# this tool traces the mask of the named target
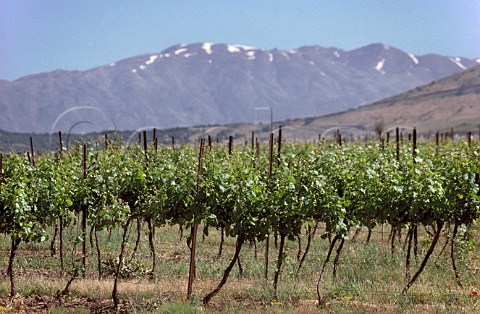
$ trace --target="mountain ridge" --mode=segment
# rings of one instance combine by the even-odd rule
[[[158,53],[135,56],[83,71],[70,71],[58,70],[25,76],[13,81],[0,81],[0,123],[5,130],[29,132],[49,132],[53,127],[65,130],[78,123],[77,131],[97,131],[101,129],[137,129],[148,125],[164,129],[184,126],[265,121],[256,108],[270,108],[275,120],[291,119],[322,115],[341,111],[384,98],[476,65],[477,61],[471,59],[430,54],[421,56],[404,52],[394,47],[378,43],[347,51],[333,47],[305,46],[289,50],[264,50],[243,45],[216,44],[201,42],[187,45],[174,45]],[[58,116],[73,108],[83,108],[67,114],[58,122]],[[88,111],[85,107],[94,107],[99,109]]]
[[[410,132],[413,127],[417,127],[417,133],[424,137],[432,136],[438,131],[446,134],[454,130],[457,137],[472,131],[474,136],[478,138],[480,115],[480,65],[467,70],[410,90],[367,105],[345,111],[318,117],[312,117],[282,121],[268,121],[273,123],[214,125],[207,125],[192,127],[156,130],[158,139],[164,139],[164,145],[171,138],[175,138],[175,143],[195,143],[200,137],[211,136],[225,142],[232,135],[238,144],[244,144],[251,138],[252,132],[262,141],[268,141],[270,130],[278,134],[279,125],[283,125],[283,138],[287,141],[310,141],[320,137],[331,138],[338,129],[347,140],[352,138],[363,139],[367,137],[377,139],[376,132],[380,126],[385,131],[399,127],[405,132]],[[4,151],[13,150],[28,150],[29,134],[25,133],[21,134],[7,132],[0,130],[0,146]],[[52,137],[57,135],[48,133],[40,134],[34,134],[35,148],[42,150],[54,150],[56,144],[52,144]],[[80,137],[74,134],[67,133],[64,138],[67,146],[70,138],[70,144],[78,141],[84,142],[88,139],[94,140],[103,139],[104,132],[100,134],[85,134]],[[143,129],[118,132],[113,137],[120,137],[124,140],[134,138],[144,130],[148,133],[148,138],[152,138],[153,127]]]

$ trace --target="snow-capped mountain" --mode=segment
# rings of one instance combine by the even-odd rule
[[[478,60],[432,54],[420,56],[381,44],[373,44],[350,51],[316,46],[306,46],[293,50],[263,50],[248,46],[204,43],[175,45],[159,53],[149,54],[129,58],[85,71],[56,71],[27,76],[11,82],[0,81],[0,129],[25,132],[78,131],[77,126],[81,124],[93,131],[115,128],[123,130],[153,126],[159,128],[243,122],[262,122],[266,120],[258,108],[270,107],[274,120],[280,120],[321,115],[341,111],[396,94],[466,69],[478,64]]]

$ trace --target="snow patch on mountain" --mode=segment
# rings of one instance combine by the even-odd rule
[[[206,43],[203,43],[202,48],[206,53],[210,55],[211,53],[212,55],[212,46],[213,44],[208,42],[204,42]]]
[[[159,57],[161,59],[170,57],[172,55],[170,53],[166,53],[164,54],[160,54]]]
[[[386,73],[382,70],[383,68],[385,63],[385,59],[384,58],[380,60],[375,67],[375,69],[379,72],[383,74],[384,74]]]
[[[175,56],[176,55],[180,54],[189,50],[185,48],[181,48],[174,51]]]
[[[408,55],[412,60],[415,64],[419,64],[419,61],[414,54],[410,53],[408,53]]]
[[[243,45],[234,45],[237,47],[241,49],[246,51],[251,50],[256,50],[256,48],[251,46]]]
[[[148,61],[147,60],[145,64],[148,65],[152,64],[158,57],[158,55],[151,55]]]
[[[247,53],[246,51],[247,59],[250,60],[255,60],[255,51],[248,51]]]
[[[450,58],[450,60],[463,70],[467,69],[468,68],[464,66],[461,62],[461,58],[457,57],[453,58]]]
[[[240,45],[236,44],[237,45],[227,45],[227,50],[231,53],[238,53],[242,51],[242,50],[245,51],[256,50],[256,48],[249,46],[244,45]]]
[[[229,45],[228,44],[227,49],[230,53],[239,53],[241,51],[240,48],[235,45]]]

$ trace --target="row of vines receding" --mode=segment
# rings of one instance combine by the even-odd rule
[[[270,136],[270,146],[257,145],[237,147],[206,144],[158,148],[155,140],[150,150],[147,144],[124,147],[120,143],[110,142],[103,149],[94,149],[86,145],[67,151],[24,156],[13,153],[0,155],[0,232],[12,240],[8,268],[12,296],[16,294],[14,268],[15,255],[21,243],[51,241],[51,253],[60,259],[62,272],[71,276],[64,290],[58,293],[59,298],[69,293],[69,286],[77,278],[85,275],[87,237],[96,244],[99,279],[104,275],[102,250],[98,243],[98,233],[122,226],[123,236],[117,262],[113,263],[114,282],[112,297],[116,307],[120,301],[117,292],[125,255],[125,242],[132,225],[137,224],[137,230],[144,226],[148,229],[152,266],[148,274],[156,277],[156,246],[154,238],[156,230],[167,225],[178,226],[180,231],[190,230],[187,241],[191,256],[188,298],[191,294],[195,274],[195,250],[197,226],[202,224],[205,237],[211,228],[221,231],[222,239],[218,249],[221,255],[224,237],[236,238],[235,251],[217,287],[201,299],[206,304],[220,291],[236,263],[245,244],[265,243],[265,280],[269,280],[268,259],[268,243],[274,236],[278,254],[273,278],[274,298],[281,284],[282,267],[286,257],[284,249],[285,241],[297,241],[303,233],[309,240],[303,252],[298,254],[297,276],[301,271],[319,224],[323,225],[321,238],[329,240],[328,251],[313,253],[324,255],[323,266],[318,271],[317,297],[319,305],[325,302],[321,288],[328,263],[333,259],[333,274],[335,278],[339,258],[351,230],[367,229],[370,235],[373,229],[389,226],[392,254],[395,254],[395,236],[402,231],[406,233],[405,284],[402,294],[406,294],[422,272],[444,233],[451,246],[452,277],[460,286],[462,282],[455,264],[455,245],[459,231],[470,227],[480,216],[479,144],[475,142],[451,141],[440,146],[427,140],[405,146],[373,142],[334,143],[326,141],[310,145],[284,144]],[[418,230],[427,230],[430,244],[415,270],[411,267],[413,255],[418,260]],[[83,252],[78,261],[71,263],[64,262],[66,241],[74,241],[67,246],[80,246]],[[79,239],[64,240],[64,229],[79,225]]]

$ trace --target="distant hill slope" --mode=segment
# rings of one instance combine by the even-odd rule
[[[426,133],[438,131],[446,131],[453,127],[455,130],[462,131],[470,130],[478,134],[480,123],[480,65],[465,71],[397,95],[354,109],[317,118],[310,123],[311,127],[324,128],[330,126],[354,126],[374,130],[376,123],[383,123],[385,127],[402,126],[416,127],[421,132]],[[298,120],[291,125],[299,125],[305,122]]]
[[[448,77],[397,95],[357,108],[334,114],[318,117],[312,117],[282,121],[274,121],[272,126],[268,123],[256,124],[239,124],[199,126],[195,127],[157,130],[157,135],[161,145],[169,146],[171,137],[175,137],[176,144],[193,143],[201,137],[211,136],[220,140],[220,145],[224,145],[231,134],[236,140],[236,146],[250,142],[252,130],[261,140],[266,141],[271,128],[278,136],[278,128],[281,124],[283,128],[283,138],[289,141],[295,140],[300,141],[316,139],[321,133],[331,137],[338,128],[345,135],[351,134],[362,135],[369,133],[374,135],[376,124],[384,124],[384,129],[399,127],[411,127],[415,126],[420,134],[431,135],[436,131],[449,132],[453,127],[457,134],[461,132],[472,131],[477,137],[480,125],[480,65]],[[25,151],[29,149],[29,134],[9,133],[0,130],[0,150],[5,151],[14,150]],[[58,149],[57,134],[33,134],[35,147],[40,150]],[[85,142],[89,138],[95,138],[103,140],[103,134],[91,134],[86,137],[72,136],[65,134],[63,140],[65,146],[71,145],[78,140]],[[130,130],[119,133],[114,136],[125,139],[132,139],[130,143],[137,142],[139,131]],[[152,129],[147,127],[148,139],[153,139]]]
[[[294,50],[265,50],[239,45],[198,43],[187,45],[176,45],[159,53],[137,56],[85,71],[56,71],[27,76],[11,82],[0,81],[0,129],[18,132],[45,132],[60,130],[65,132],[96,131],[115,128],[122,130],[132,130],[152,125],[160,129],[185,126],[247,122],[265,122],[267,113],[257,108],[270,107],[274,121],[322,115],[345,110],[399,93],[476,65],[477,61],[463,58],[434,55],[417,56],[383,44],[373,44],[350,51],[316,46],[301,47]]]

